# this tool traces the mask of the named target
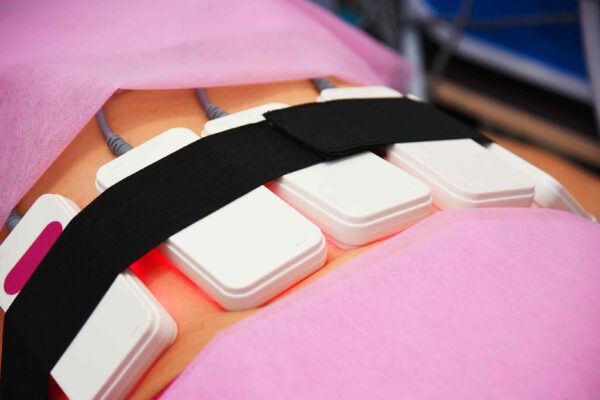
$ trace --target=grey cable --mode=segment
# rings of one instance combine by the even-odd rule
[[[312,79],[312,81],[316,89],[320,92],[326,89],[336,88],[337,86],[328,79],[326,78],[314,78],[316,79]]]
[[[96,118],[101,132],[104,137],[108,147],[116,156],[120,156],[134,148],[119,136],[113,132],[109,125],[104,112],[103,107],[96,113]]]
[[[228,115],[228,113],[209,100],[203,88],[198,88],[196,91],[197,97],[207,116],[210,120],[222,117]]]
[[[449,38],[443,43],[441,48],[437,53],[433,61],[431,69],[430,89],[433,95],[434,94],[438,83],[448,63],[450,58],[462,36],[464,30],[469,21],[473,6],[473,0],[463,0],[461,6],[461,10],[454,19],[453,28]]]
[[[20,222],[21,218],[15,207],[10,213],[6,221],[6,224],[9,231],[12,231],[17,225]]]

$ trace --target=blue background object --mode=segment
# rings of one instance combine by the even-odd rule
[[[469,36],[517,54],[515,56],[533,59],[565,74],[581,79],[587,79],[579,22],[571,22],[548,25],[536,25],[482,30],[478,29],[466,29],[465,34]],[[471,16],[471,20],[483,21],[515,16],[540,15],[555,13],[578,13],[578,1],[565,0],[475,0]],[[427,0],[426,2],[436,16],[453,18],[461,8],[462,0]]]

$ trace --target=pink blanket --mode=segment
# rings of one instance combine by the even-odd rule
[[[184,0],[177,1],[117,0],[90,1],[68,0],[5,0],[0,2],[0,161],[0,221],[4,221],[9,211],[116,89],[149,89],[246,84],[333,75],[361,84],[380,83],[402,87],[408,76],[408,67],[399,57],[308,1],[296,0]]]
[[[218,335],[162,396],[163,400],[190,398],[215,399],[480,399],[492,398],[529,399],[597,399],[600,391],[600,225],[564,212],[539,209],[482,209],[441,212],[391,239],[310,286],[285,298]]]

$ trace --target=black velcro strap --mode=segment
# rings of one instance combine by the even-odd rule
[[[95,308],[117,276],[139,258],[174,234],[263,184],[286,174],[325,161],[324,154],[329,158],[336,158],[374,147],[405,141],[459,138],[477,138],[481,136],[427,105],[409,105],[402,99],[384,100],[343,101],[296,107],[268,114],[269,121],[245,126],[199,140],[114,185],[104,192],[71,221],[6,313],[4,325],[1,384],[2,399],[46,399],[49,373]],[[434,126],[446,132],[442,135],[434,134]],[[410,115],[415,108],[419,114]],[[388,120],[386,113],[394,114]]]
[[[490,142],[485,136],[428,104],[405,98],[386,98],[384,99],[363,99],[341,100],[319,103],[313,103],[269,112],[264,115],[271,124],[281,129],[329,159],[354,152],[381,147],[394,143],[469,138],[481,143]]]

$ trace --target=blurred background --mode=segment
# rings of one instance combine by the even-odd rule
[[[597,177],[600,173],[600,37],[600,0],[313,0],[404,55],[414,67],[409,92],[433,103],[473,126],[500,140],[515,141],[529,147],[533,146],[558,155]]]

